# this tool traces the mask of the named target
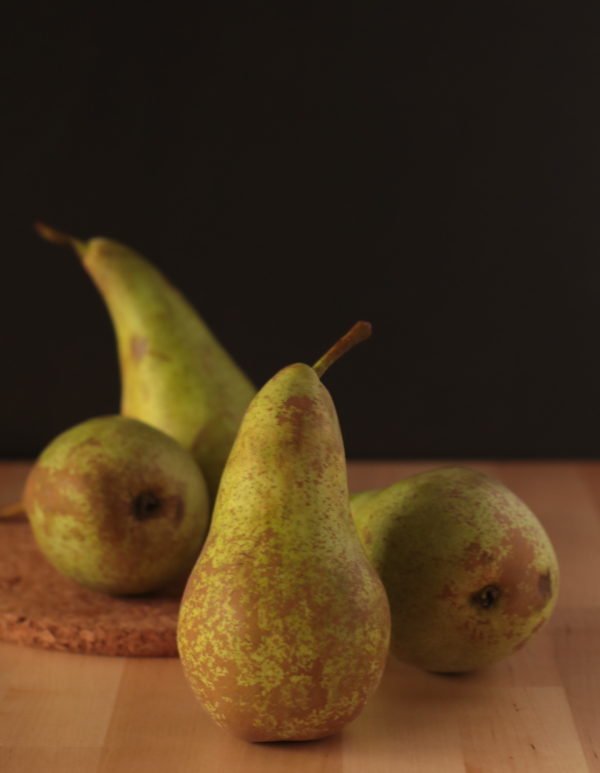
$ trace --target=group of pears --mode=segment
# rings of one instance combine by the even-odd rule
[[[40,550],[59,571],[89,588],[112,594],[143,594],[186,582],[178,620],[178,647],[186,678],[206,710],[218,724],[249,741],[308,740],[330,735],[355,718],[380,681],[390,646],[396,657],[434,673],[457,673],[484,667],[518,650],[551,614],[559,587],[556,556],[543,527],[526,505],[500,483],[467,468],[447,467],[409,477],[387,488],[349,495],[344,447],[334,403],[320,379],[330,365],[371,331],[369,323],[359,322],[312,366],[298,362],[282,369],[257,392],[185,299],[145,258],[116,242],[97,237],[86,243],[41,225],[37,229],[47,239],[72,246],[106,302],[116,333],[122,383],[121,415],[91,419],[61,434],[44,449],[28,477],[22,502]]]

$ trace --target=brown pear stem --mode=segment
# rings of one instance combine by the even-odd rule
[[[62,246],[70,246],[81,258],[84,255],[86,247],[84,242],[70,235],[57,230],[39,221],[34,223],[34,228],[40,237],[52,243]]]
[[[22,500],[21,500],[0,507],[0,519],[8,519],[22,517],[26,515],[26,511]]]
[[[370,337],[372,329],[371,323],[364,321],[358,321],[354,326],[331,347],[313,366],[313,368],[320,379],[331,365],[356,345]]]

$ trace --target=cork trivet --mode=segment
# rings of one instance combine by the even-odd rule
[[[86,654],[118,656],[176,657],[176,624],[179,601],[178,593],[138,597],[117,598],[87,590],[61,575],[48,563],[35,544],[28,522],[24,520],[0,522],[0,640],[40,648]]]

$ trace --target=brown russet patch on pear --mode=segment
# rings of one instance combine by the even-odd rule
[[[288,726],[305,721],[307,715],[325,710],[331,698],[323,682],[327,658],[320,657],[311,661],[310,667],[302,667],[296,661],[282,660],[276,664],[283,674],[292,674],[297,680],[283,679],[280,684],[270,687],[266,695],[257,669],[256,682],[248,684],[246,680],[248,675],[247,669],[239,670],[234,661],[228,660],[224,671],[215,678],[213,688],[202,695],[227,717],[227,725],[237,735],[252,741],[273,741],[273,728],[257,726],[254,706],[263,704],[266,717],[272,718],[285,717]],[[329,719],[323,722],[321,730],[316,732],[313,724],[304,735],[296,731],[294,740],[305,740],[331,734],[355,717],[363,706],[359,702],[352,712],[341,712],[337,721]],[[349,673],[338,685],[338,689],[352,693],[356,692],[355,673]],[[250,651],[260,645],[260,635],[255,640],[249,639],[246,648]],[[211,648],[218,658],[218,646]],[[235,702],[227,698],[236,695]],[[303,676],[310,684],[303,683]],[[254,628],[255,637],[258,631]]]
[[[145,356],[149,349],[149,344],[146,337],[133,335],[130,341],[130,352],[134,361],[140,361]]]
[[[464,499],[467,492],[463,486],[456,485],[449,487],[445,494],[445,498],[450,500],[457,499]]]
[[[321,478],[327,469],[327,464],[322,458],[315,456],[309,464],[309,468],[314,472],[316,477]]]
[[[507,554],[503,557],[499,569],[498,585],[503,589],[504,597],[503,609],[508,613],[524,617],[528,617],[534,609],[542,609],[548,601],[548,596],[541,597],[539,590],[539,572],[535,565],[536,554],[534,544],[517,527],[506,531],[506,536],[500,545],[507,550]]]
[[[516,635],[514,630],[512,629],[508,629],[502,632],[502,638],[508,642],[508,643],[512,643],[514,640]]]
[[[455,606],[460,606],[456,602],[458,598],[458,594],[455,590],[450,584],[446,583],[443,587],[441,591],[437,596],[437,598],[443,600],[447,600]]]
[[[467,636],[472,642],[480,643],[494,638],[494,631],[490,627],[490,622],[489,618],[482,617],[478,617],[464,620],[459,627]]]
[[[327,690],[320,685],[325,664],[322,658],[317,658],[311,661],[309,666],[301,666],[293,656],[277,661],[277,666],[284,672],[299,676],[308,676],[312,678],[310,694],[305,696],[304,706],[300,700],[290,701],[288,693],[294,687],[286,680],[280,685],[270,687],[268,693],[268,714],[276,716],[283,712],[289,719],[295,716],[299,718],[306,712],[307,704],[310,709],[317,710],[325,706],[328,699]],[[209,698],[217,704],[221,703],[221,695],[238,695],[236,703],[239,708],[235,710],[229,701],[223,701],[222,708],[228,712],[228,723],[235,725],[245,734],[244,727],[255,739],[257,728],[253,727],[250,711],[241,707],[255,704],[265,698],[263,685],[257,684],[250,684],[243,682],[248,671],[239,671],[235,662],[228,659],[226,672],[219,676]],[[270,631],[262,628],[259,622],[259,613],[260,603],[252,596],[256,595],[250,589],[246,592],[232,593],[227,597],[237,617],[239,629],[235,634],[243,641],[248,652],[255,652],[260,649],[263,639],[270,638]],[[285,619],[293,610],[298,601],[289,599],[279,605],[277,612],[279,619]],[[282,635],[287,653],[294,653],[294,632],[285,631]],[[219,639],[213,645],[214,654],[219,655]],[[320,627],[320,623],[317,619],[314,625]],[[260,665],[257,661],[256,668],[260,671]],[[187,640],[194,641],[193,637]]]
[[[318,412],[317,402],[311,397],[300,395],[293,395],[286,399],[276,417],[277,424],[280,426],[290,425],[292,431],[293,445],[295,449],[299,448],[302,444],[304,433],[305,423]]]
[[[250,707],[264,703],[264,687],[259,683],[245,685],[241,688],[238,681],[240,675],[234,665],[229,663],[230,671],[220,675],[215,681],[214,694],[209,697],[220,712],[226,713],[226,725],[238,736],[248,741],[261,742],[273,740],[273,728],[263,726]],[[325,708],[329,698],[327,691],[320,683],[323,676],[324,662],[320,659],[315,661],[310,669],[295,670],[295,676],[308,677],[311,681],[310,693],[300,684],[293,685],[289,682],[270,689],[266,715],[272,719],[284,715],[289,723],[305,720],[307,713]],[[360,705],[351,716],[343,716],[335,723],[330,723],[322,729],[322,735],[330,735],[359,713]],[[298,734],[293,740],[307,740],[317,738],[312,727],[304,736]],[[223,701],[220,696],[238,694],[237,701]],[[281,667],[284,672],[289,668],[288,664],[282,662]],[[347,689],[352,690],[354,685],[351,681]]]
[[[489,550],[484,550],[478,542],[472,542],[466,547],[463,559],[463,565],[466,570],[471,571],[489,566],[495,560],[493,555]]]
[[[495,511],[494,516],[495,521],[501,525],[510,527],[513,523],[510,517],[501,509]]]
[[[145,337],[133,335],[130,340],[130,353],[134,362],[139,362],[147,355],[159,360],[168,361],[171,359],[167,354],[158,351],[154,349],[150,349],[148,339]]]
[[[136,471],[123,468],[117,473],[104,474],[103,479],[106,490],[95,497],[91,497],[93,506],[103,509],[109,516],[101,521],[98,531],[102,545],[111,555],[111,562],[117,554],[119,563],[124,572],[128,566],[133,574],[137,568],[137,550],[133,551],[123,542],[129,534],[135,533],[135,540],[141,553],[148,539],[145,523],[136,516],[137,502],[140,495],[147,496],[151,493],[157,502],[157,514],[147,521],[160,520],[170,524],[173,529],[177,528],[184,515],[184,508],[182,495],[183,489],[180,483],[172,481],[170,486],[178,492],[169,496],[159,471],[155,468],[148,468],[142,476],[136,475]]]

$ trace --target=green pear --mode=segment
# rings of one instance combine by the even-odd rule
[[[158,430],[137,420],[118,416],[108,416],[88,420],[62,433],[45,448],[30,473],[25,486],[24,505],[38,546],[51,563],[63,574],[92,589],[112,594],[139,594],[159,589],[189,573],[200,551],[208,528],[209,510],[208,494],[202,474],[193,457],[174,440]]]
[[[380,680],[389,644],[389,610],[385,592],[360,543],[351,518],[343,442],[333,401],[319,379],[327,366],[371,329],[361,322],[313,367],[295,363],[278,372],[259,392],[248,409],[224,471],[207,541],[189,578],[181,605],[178,626],[178,645],[185,676],[209,715],[219,724],[248,741],[294,741],[314,739],[332,734],[356,716]]]
[[[104,299],[113,322],[118,346],[122,388],[121,413],[156,427],[174,438],[193,454],[203,470],[211,496],[215,496],[222,471],[243,415],[255,392],[254,387],[229,356],[192,307],[155,267],[132,249],[106,238],[93,238],[87,243],[63,234],[39,223],[36,230],[46,239],[73,247]]]
[[[392,635],[391,650],[398,658],[433,672],[466,672],[492,664],[522,647],[550,616],[556,602],[559,579],[558,563],[551,543],[541,524],[527,506],[513,493],[497,481],[472,470],[450,467],[414,475],[384,489],[360,493],[352,497],[352,511],[357,529],[368,555],[386,587],[392,613]]]

